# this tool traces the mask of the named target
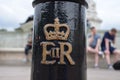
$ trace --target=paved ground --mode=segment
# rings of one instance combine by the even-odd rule
[[[30,75],[31,71],[30,73],[30,67],[28,66],[0,66],[0,80],[30,80]],[[120,71],[109,70],[103,69],[95,69],[89,68],[87,73],[88,77],[88,80],[120,80]]]
[[[99,70],[93,69],[88,69],[87,76],[88,74],[88,80],[120,80],[120,71],[109,70],[105,69],[97,69]]]

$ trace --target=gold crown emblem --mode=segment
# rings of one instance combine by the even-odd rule
[[[54,24],[46,24],[44,27],[44,32],[47,40],[67,40],[68,36],[69,36],[70,30],[69,26],[66,24],[60,24],[59,20],[57,17],[54,22]]]

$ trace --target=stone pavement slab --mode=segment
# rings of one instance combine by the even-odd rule
[[[0,80],[30,80],[31,70],[30,66],[0,66]],[[89,68],[87,74],[88,78],[87,76],[88,79],[86,80],[120,80],[120,71],[109,70],[105,69],[95,69]]]
[[[1,67],[0,68],[0,80],[30,80],[30,67],[14,67],[8,66],[10,67],[3,66]]]
[[[87,75],[88,80],[120,80],[120,71],[111,70],[105,69],[91,69],[93,68],[89,69],[88,68]]]

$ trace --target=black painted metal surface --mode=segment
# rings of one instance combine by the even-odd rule
[[[32,75],[31,80],[86,80],[86,50],[85,35],[86,17],[85,19],[86,11],[85,12],[86,8],[84,5],[74,2],[64,1],[53,1],[51,2],[50,0],[47,2],[38,3],[36,6],[35,4],[34,26],[34,33],[33,48],[33,52],[32,71]],[[62,42],[71,44],[72,48],[72,51],[70,55],[73,60],[74,60],[75,64],[73,65],[71,65],[67,57],[65,56],[64,56],[66,64],[59,64],[60,58],[61,57],[54,58],[50,56],[52,55],[47,55],[47,60],[50,61],[54,60],[57,61],[53,64],[42,64],[41,62],[43,58],[43,49],[44,47],[39,44],[43,43],[44,42],[51,42],[55,44],[54,48],[55,47],[60,47],[59,42]],[[64,23],[69,26],[70,30],[70,33],[67,39],[68,40],[50,40],[46,39],[46,36],[44,28],[46,24],[54,24],[56,18],[60,18],[59,19],[60,24],[64,24]],[[54,31],[55,30],[51,28],[47,28],[48,32],[50,32],[50,30]],[[48,45],[47,50],[49,50],[54,46],[49,46]],[[64,47],[65,51],[69,50],[68,49],[68,47]],[[65,32],[64,28],[59,31],[63,31],[62,30]]]
[[[34,0],[33,2],[33,6],[39,3],[49,2],[50,1],[54,2],[55,1],[64,1],[75,2],[83,5],[87,7],[88,7],[87,0]]]

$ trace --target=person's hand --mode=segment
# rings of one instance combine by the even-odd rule
[[[105,53],[109,53],[111,52],[107,49],[106,48]]]
[[[99,53],[99,49],[97,48],[95,48],[96,53]]]

